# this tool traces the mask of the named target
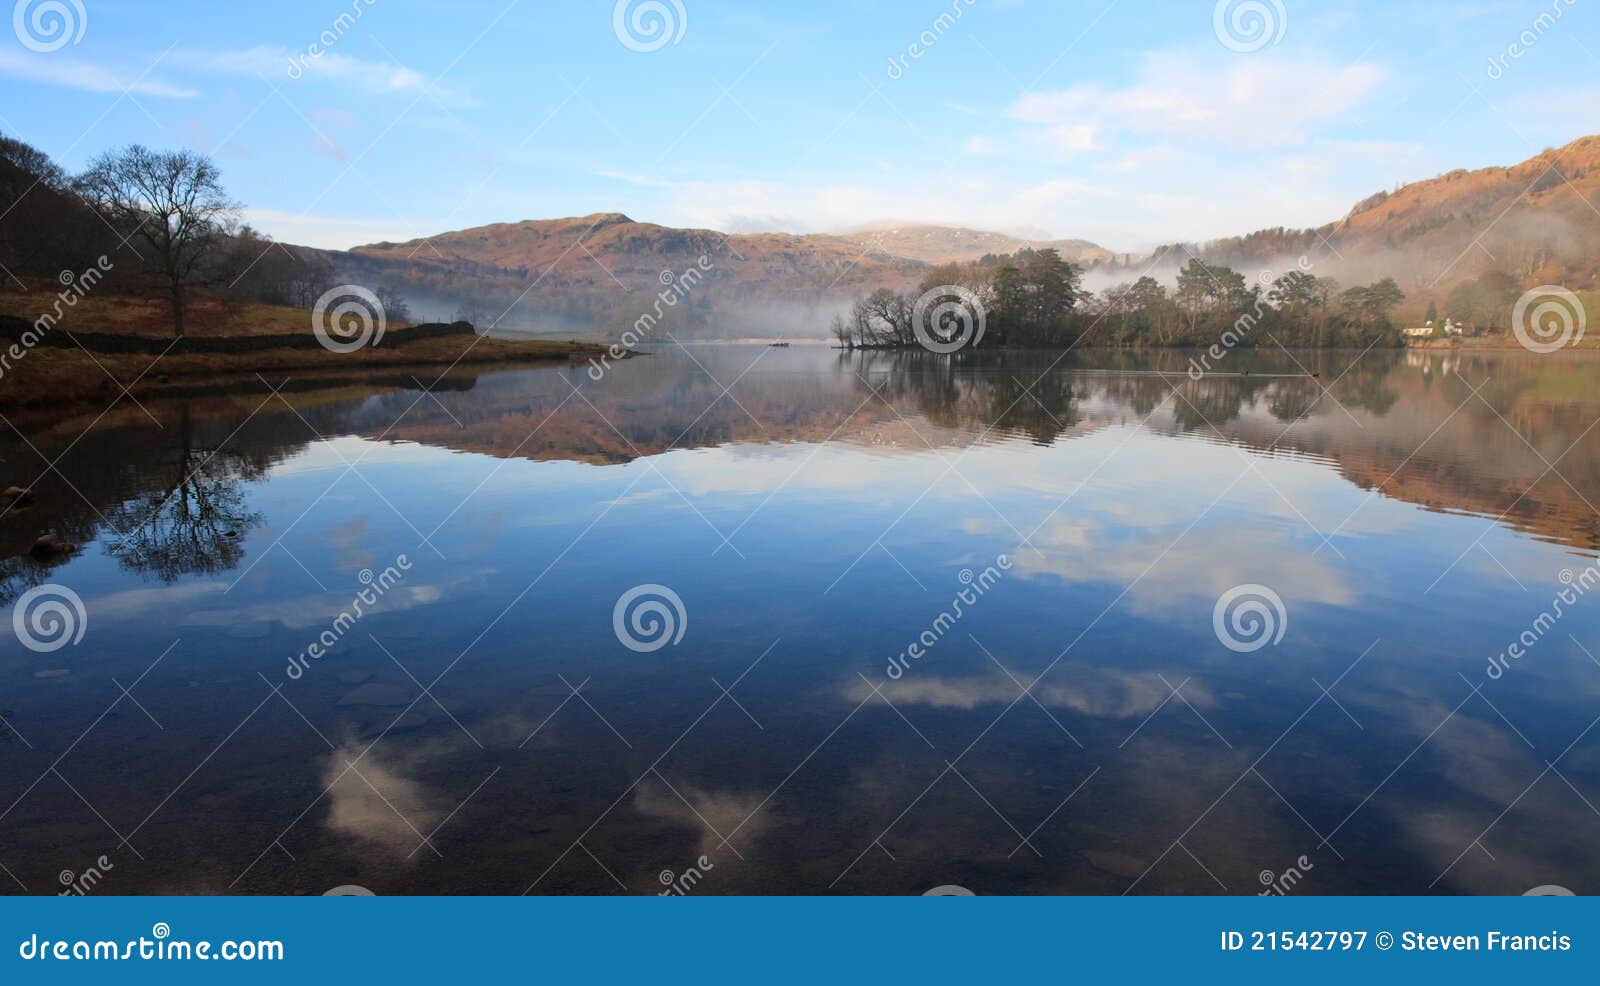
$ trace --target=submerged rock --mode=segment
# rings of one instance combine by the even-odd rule
[[[30,554],[37,560],[49,560],[66,557],[76,552],[79,546],[50,534],[40,535],[31,547]]]
[[[405,714],[391,724],[388,729],[391,733],[412,731],[426,727],[430,721],[430,716],[414,710]]]

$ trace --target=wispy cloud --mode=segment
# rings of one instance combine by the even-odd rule
[[[1384,77],[1378,66],[1361,63],[1338,65],[1304,59],[1270,58],[1232,59],[1223,64],[1186,55],[1149,55],[1135,83],[1119,88],[1090,84],[1059,90],[1026,93],[1011,105],[1010,115],[1021,122],[1045,125],[1049,139],[1075,150],[1094,145],[1094,133],[1155,134],[1235,147],[1257,148],[1301,143],[1314,125],[1325,125],[1345,116],[1375,95]]]
[[[392,62],[370,60],[331,51],[313,57],[277,45],[261,45],[246,49],[210,52],[174,52],[170,60],[183,67],[204,73],[256,76],[279,86],[306,79],[347,85],[368,93],[419,93],[430,90],[443,101],[459,105],[468,102],[463,94],[441,85],[431,85],[424,74],[412,68]]]
[[[127,93],[161,98],[188,99],[198,95],[195,90],[136,73],[125,74],[98,64],[81,61],[55,53],[48,55],[30,55],[10,48],[0,48],[0,74],[32,82],[95,93]]]
[[[163,66],[177,73],[255,77],[280,86],[304,79],[342,85],[373,94],[430,92],[447,106],[471,105],[465,94],[448,87],[432,85],[420,71],[392,62],[369,60],[329,51],[313,58],[281,46],[262,45],[242,50],[198,51],[172,51],[163,60]],[[29,81],[89,92],[121,92],[162,98],[189,99],[200,95],[195,88],[147,75],[124,72],[54,53],[44,56],[0,48],[0,74]]]

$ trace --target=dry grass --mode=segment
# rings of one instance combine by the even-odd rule
[[[195,299],[187,310],[186,335],[208,337],[311,332],[311,315],[308,309],[252,303],[235,303],[204,297]],[[64,310],[58,326],[69,331],[148,335],[166,338],[173,334],[169,304],[161,298],[90,294]],[[0,291],[0,314],[17,316],[31,322],[52,309],[58,298],[53,290]],[[388,327],[399,328],[410,323],[390,322]]]
[[[445,365],[475,366],[584,358],[601,354],[603,347],[568,341],[504,341],[465,333],[337,354],[323,349],[268,349],[242,353],[169,355],[92,353],[76,348],[35,347],[18,359],[0,359],[0,407],[110,401],[128,387],[135,395],[242,376],[342,376],[374,369],[404,367],[433,368],[433,376]],[[226,306],[209,300],[197,304],[190,335],[231,336],[311,332],[307,310],[263,305]],[[168,336],[171,326],[158,303],[145,299],[87,298],[59,323],[68,330]],[[0,294],[0,311],[37,318],[37,292]],[[223,321],[225,307],[233,312],[233,321]]]

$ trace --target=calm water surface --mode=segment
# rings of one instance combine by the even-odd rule
[[[82,639],[39,653],[7,631],[0,646],[0,888],[46,894],[105,858],[99,893],[320,893],[345,883],[393,893],[653,893],[693,882],[692,893],[919,893],[944,884],[990,893],[1258,893],[1293,868],[1291,893],[1520,893],[1537,885],[1600,889],[1600,634],[1600,590],[1584,595],[1600,540],[1600,361],[1580,356],[1313,353],[1229,356],[1226,375],[1188,381],[1182,355],[991,356],[967,361],[796,348],[699,347],[626,362],[595,382],[578,366],[447,377],[430,396],[408,378],[291,381],[276,396],[259,387],[45,416],[11,416],[0,440],[4,484],[34,484],[38,503],[0,516],[4,616],[35,586],[67,587],[84,603]],[[68,560],[33,562],[26,549],[45,531],[82,544]],[[648,590],[639,628],[613,620],[619,599],[643,584]],[[391,568],[398,580],[347,620],[367,577]],[[295,678],[289,664],[324,634],[334,645]],[[1503,670],[1489,668],[1520,637],[1532,642]]]

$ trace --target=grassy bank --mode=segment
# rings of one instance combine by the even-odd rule
[[[57,301],[52,293],[0,293],[0,394],[0,407],[110,401],[127,388],[134,394],[167,392],[190,386],[213,389],[231,377],[265,376],[276,382],[289,375],[347,375],[379,369],[397,371],[412,366],[425,381],[449,365],[476,366],[584,359],[604,353],[604,347],[571,341],[538,340],[516,341],[479,337],[469,325],[389,325],[380,344],[340,353],[323,348],[312,335],[310,311],[265,305],[228,305],[210,300],[197,304],[184,340],[175,344],[158,306],[142,299],[83,298],[32,346],[22,345],[23,332]]]

